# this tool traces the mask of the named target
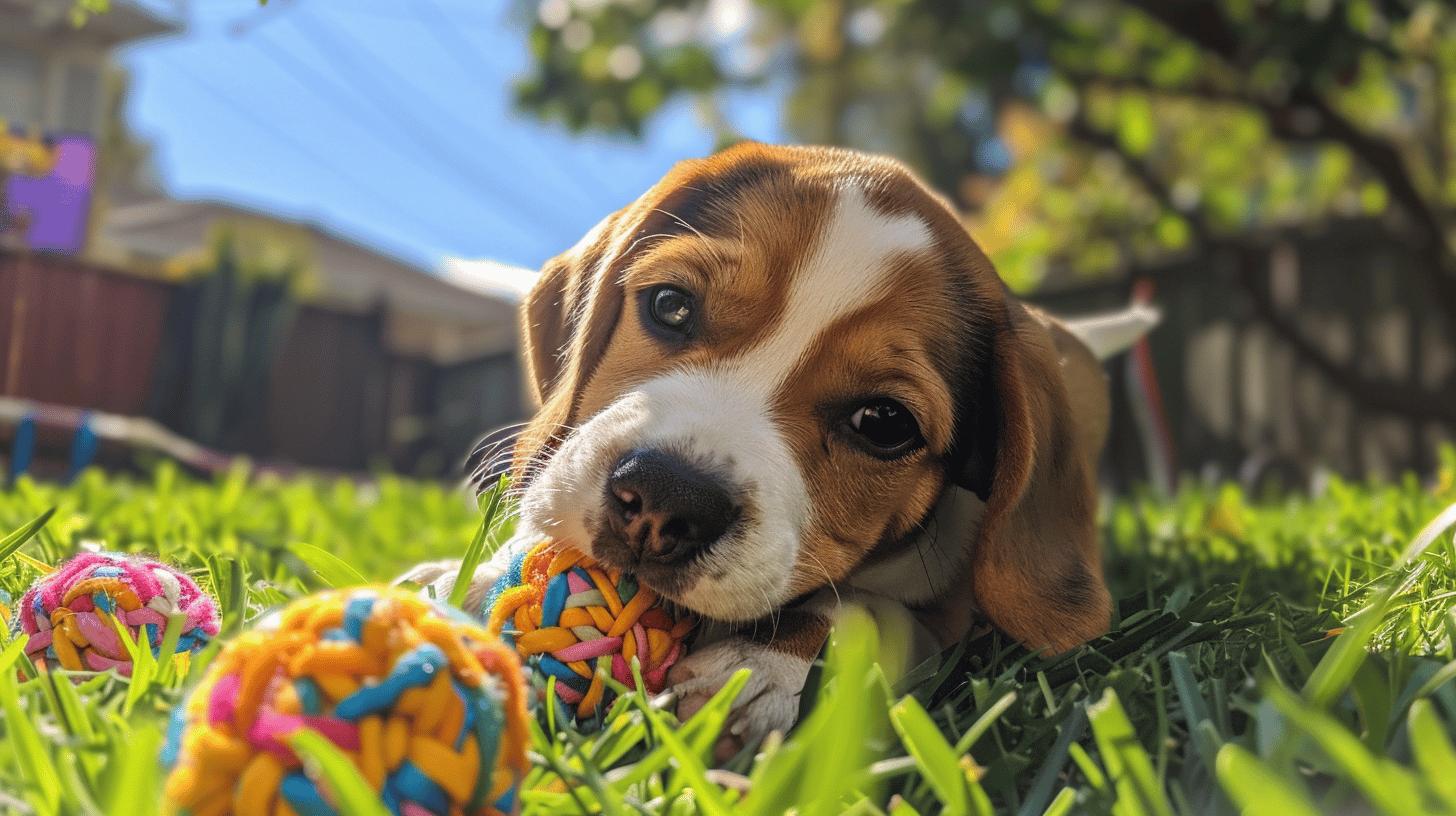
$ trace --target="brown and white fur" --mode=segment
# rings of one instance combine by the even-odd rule
[[[956,642],[978,621],[987,621],[1034,649],[1060,653],[1104,632],[1110,609],[1094,533],[1094,466],[1109,420],[1105,377],[1092,350],[1057,321],[1010,296],[949,205],[893,160],[844,150],[748,144],[678,166],[637,201],[605,219],[573,248],[547,263],[524,308],[524,342],[541,409],[517,442],[514,473],[522,489],[520,533],[471,588],[475,605],[514,549],[548,535],[633,572],[663,595],[720,624],[670,675],[682,715],[696,709],[740,666],[754,669],[720,754],[793,723],[805,677],[842,603],[892,601],[910,610],[928,648]],[[720,536],[688,554],[673,553],[616,504],[608,484],[621,457],[642,450],[664,452],[722,487],[733,503],[732,522]],[[874,455],[847,422],[859,406],[887,397],[913,413],[922,443],[896,456]],[[694,303],[693,332],[677,337],[654,324],[648,300],[664,284],[688,292]],[[433,563],[404,577],[448,593],[454,565]]]

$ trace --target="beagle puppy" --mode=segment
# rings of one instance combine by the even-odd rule
[[[516,549],[549,536],[632,573],[662,595],[715,623],[669,675],[683,716],[697,709],[741,666],[754,670],[719,755],[793,724],[802,686],[841,605],[853,601],[907,609],[922,650],[953,644],[979,622],[992,624],[1036,651],[1064,652],[1105,631],[1111,614],[1094,531],[1094,463],[1104,440],[1109,411],[1105,377],[1093,352],[1063,324],[1011,297],[948,203],[895,160],[841,149],[743,144],[706,159],[683,162],[637,201],[606,218],[573,248],[548,262],[524,306],[523,329],[529,372],[542,408],[516,442],[513,466],[521,513],[518,536],[478,572],[469,603],[477,605]],[[456,565],[438,562],[403,577],[448,595]]]

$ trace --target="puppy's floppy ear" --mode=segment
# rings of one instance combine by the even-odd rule
[[[521,332],[529,374],[539,404],[546,404],[573,360],[572,345],[585,326],[592,326],[593,316],[599,325],[604,314],[588,314],[597,280],[614,234],[614,227],[623,215],[619,212],[606,218],[569,250],[548,260],[524,302],[521,318]],[[597,325],[598,333],[610,334],[610,326]],[[605,337],[596,341],[605,344]]]
[[[1018,302],[1007,299],[1005,317],[995,331],[988,363],[966,421],[975,423],[962,469],[955,481],[981,495],[987,506],[974,543],[971,570],[976,603],[995,625],[1034,650],[1063,652],[1107,631],[1111,603],[1103,581],[1095,528],[1095,486],[1092,469],[1097,451],[1087,450],[1070,406],[1051,330]]]
[[[521,328],[528,371],[541,409],[515,440],[513,476],[520,482],[527,476],[528,464],[553,444],[558,431],[571,423],[578,397],[604,351],[620,313],[623,296],[619,270],[615,269],[611,259],[620,249],[619,227],[626,217],[624,209],[603,220],[573,248],[547,261],[523,305]]]
[[[540,463],[578,419],[576,415],[580,399],[615,330],[624,299],[623,274],[639,244],[652,237],[662,237],[678,229],[688,229],[686,221],[709,196],[689,182],[711,163],[701,159],[679,162],[668,175],[636,201],[603,220],[572,249],[548,261],[524,304],[522,330],[529,370],[541,408],[517,439],[514,451],[513,474],[519,485],[529,478],[532,463]]]

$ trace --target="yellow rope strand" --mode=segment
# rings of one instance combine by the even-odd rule
[[[323,790],[305,773],[287,738],[301,728],[314,729],[346,753],[392,812],[404,816],[445,815],[477,816],[511,809],[514,788],[524,771],[527,733],[524,685],[517,655],[482,628],[402,589],[377,587],[320,593],[286,606],[273,627],[246,632],[227,646],[178,712],[165,759],[173,766],[164,791],[170,805],[186,814],[275,814],[333,812]]]

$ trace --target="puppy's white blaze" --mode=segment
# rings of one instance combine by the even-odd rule
[[[678,600],[711,617],[732,621],[760,617],[786,601],[803,533],[811,518],[809,495],[793,453],[773,418],[774,399],[830,326],[881,297],[887,286],[890,260],[929,249],[933,239],[928,226],[916,216],[877,213],[857,186],[839,188],[834,208],[801,262],[789,273],[791,282],[784,310],[772,332],[737,357],[700,368],[676,371],[650,379],[586,422],[561,446],[523,500],[524,521],[543,532],[589,543],[587,518],[605,513],[603,484],[614,461],[629,449],[665,448],[729,477],[729,488],[741,492],[756,512],[703,556],[699,579]]]
[[[784,314],[773,333],[732,363],[750,379],[754,390],[769,396],[777,392],[829,325],[883,296],[888,280],[888,262],[895,257],[929,249],[933,238],[926,222],[913,215],[889,216],[873,209],[857,186],[841,189],[836,206],[808,255],[791,275],[791,285]]]
[[[710,471],[726,475],[729,489],[740,491],[754,506],[755,516],[706,551],[698,568],[702,575],[680,600],[707,616],[731,621],[756,617],[786,601],[800,532],[807,517],[807,492],[794,457],[773,422],[761,394],[747,384],[739,371],[698,370],[674,373],[651,379],[638,390],[646,410],[639,416],[645,421],[631,433],[626,449],[637,447],[668,450]]]

